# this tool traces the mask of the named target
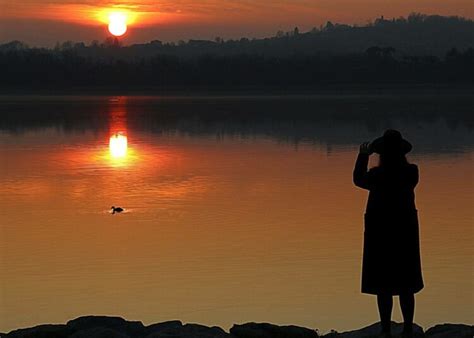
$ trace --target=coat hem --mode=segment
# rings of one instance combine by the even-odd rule
[[[425,288],[422,286],[418,288],[411,289],[401,290],[403,289],[395,290],[384,290],[366,289],[362,289],[360,293],[373,295],[384,294],[390,294],[393,296],[399,296],[400,294],[409,293],[417,294],[418,293]]]

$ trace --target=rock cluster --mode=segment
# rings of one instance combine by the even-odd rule
[[[322,335],[316,330],[295,326],[281,326],[265,323],[249,323],[241,325],[235,325],[227,332],[218,327],[212,327],[196,324],[184,324],[180,321],[170,321],[146,326],[140,321],[128,321],[119,317],[93,316],[85,316],[70,321],[65,324],[51,325],[40,325],[35,327],[15,330],[8,333],[0,334],[0,338],[316,338],[320,337],[327,338],[376,338],[380,329],[379,323],[361,329],[342,333],[334,332]],[[425,331],[420,327],[415,325],[414,337],[433,338],[472,338],[474,334],[474,326],[461,324],[444,324],[435,326]],[[392,330],[395,337],[399,336],[402,328],[401,324],[393,323]]]

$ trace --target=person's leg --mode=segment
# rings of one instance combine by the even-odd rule
[[[413,324],[415,304],[415,298],[413,293],[403,293],[405,294],[400,294],[400,305],[402,313],[404,320],[404,331],[407,332],[412,332],[413,328]]]
[[[385,333],[390,333],[391,321],[391,317],[393,305],[393,298],[391,294],[378,294],[377,297],[377,301],[380,318],[381,322],[382,330]]]

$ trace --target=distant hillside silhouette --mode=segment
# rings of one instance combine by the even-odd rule
[[[156,40],[146,44],[122,46],[118,39],[109,38],[102,43],[95,41],[88,45],[69,41],[59,44],[54,49],[30,48],[18,40],[0,45],[0,65],[3,71],[0,88],[45,88],[89,86],[114,86],[122,88],[155,87],[197,87],[202,86],[227,87],[310,86],[330,84],[427,83],[472,83],[474,76],[474,21],[459,17],[430,16],[412,13],[409,17],[387,20],[382,17],[365,26],[353,26],[330,23],[305,33],[296,28],[291,32],[279,32],[272,38],[250,40],[245,38],[225,41],[219,38],[214,41],[192,40],[175,43],[163,43]]]

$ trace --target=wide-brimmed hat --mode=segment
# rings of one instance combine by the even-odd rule
[[[390,129],[385,132],[383,136],[378,138],[372,142],[370,146],[372,151],[379,154],[394,153],[400,153],[404,155],[408,153],[412,150],[412,145],[408,141],[404,139],[399,131]]]

